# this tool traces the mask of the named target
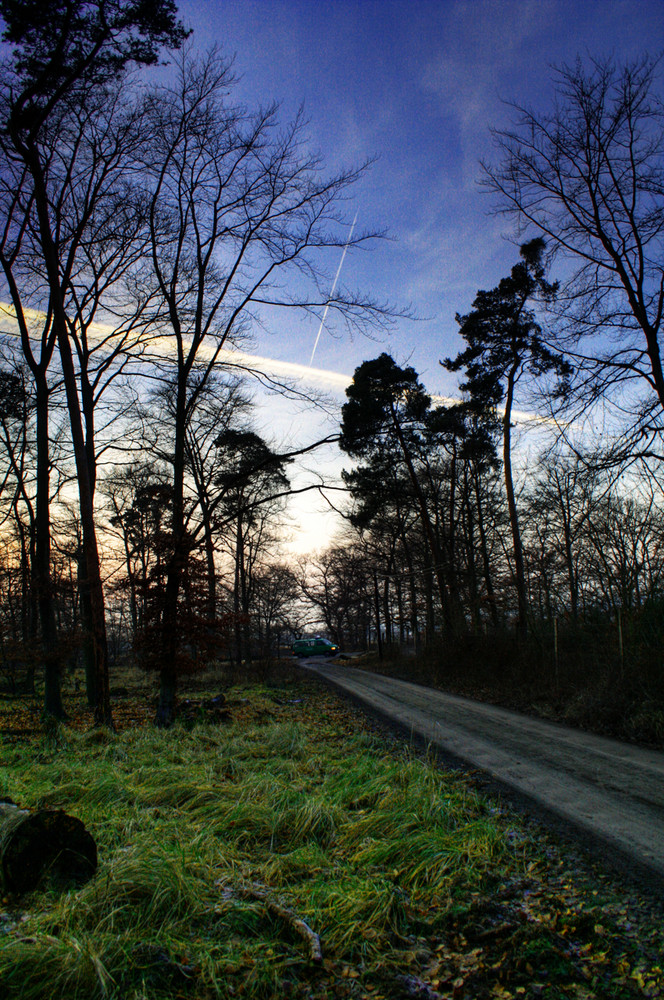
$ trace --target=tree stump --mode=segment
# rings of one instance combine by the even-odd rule
[[[10,800],[0,800],[0,882],[6,891],[18,894],[29,892],[37,886],[42,876],[48,873],[60,881],[81,884],[90,879],[97,869],[97,851],[95,841],[80,820],[60,810],[41,809],[37,810],[22,809]]]

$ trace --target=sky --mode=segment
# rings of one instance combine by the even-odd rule
[[[552,67],[581,57],[612,55],[620,60],[664,48],[664,0],[344,0],[180,0],[180,13],[202,48],[216,43],[236,60],[237,96],[249,106],[279,100],[286,121],[304,104],[312,148],[320,151],[331,171],[377,157],[347,208],[349,226],[357,211],[357,228],[387,229],[390,239],[378,242],[371,252],[347,253],[340,280],[380,299],[411,308],[418,320],[399,320],[387,338],[375,344],[360,336],[352,340],[323,330],[315,355],[316,367],[351,374],[358,363],[385,350],[414,366],[432,392],[450,393],[455,381],[437,362],[460,348],[454,314],[467,312],[478,289],[493,287],[519,258],[509,220],[489,215],[492,197],[480,188],[480,159],[493,157],[490,128],[508,124],[512,113],[504,101],[516,100],[545,110],[551,99]],[[310,318],[294,331],[263,335],[255,347],[260,355],[308,365],[319,325]]]
[[[311,412],[274,398],[256,416],[261,432],[291,444],[310,434],[334,432],[345,385],[361,362],[388,350],[399,364],[413,365],[430,393],[454,397],[456,381],[438,362],[461,349],[454,314],[468,312],[478,289],[494,287],[518,259],[518,239],[508,218],[492,214],[491,195],[482,189],[480,161],[494,157],[490,129],[507,125],[513,116],[510,100],[545,110],[551,105],[554,68],[580,58],[612,56],[618,61],[664,50],[664,0],[326,0],[179,0],[180,13],[200,48],[218,45],[224,54],[235,56],[236,98],[251,107],[277,100],[285,123],[304,106],[311,148],[320,152],[330,171],[374,160],[345,209],[349,226],[357,213],[357,229],[386,230],[389,237],[376,243],[371,252],[350,250],[343,261],[340,282],[411,311],[415,319],[400,319],[375,341],[336,329],[329,321],[321,332],[312,367],[308,368],[320,325],[311,317],[256,333],[251,349],[263,359],[284,365],[306,385],[329,391],[328,416],[312,417]],[[314,547],[327,533],[314,514],[318,501],[301,498],[295,506],[295,551]],[[340,455],[331,448],[309,459],[309,469],[340,471]],[[327,265],[333,276],[342,255],[337,249]]]

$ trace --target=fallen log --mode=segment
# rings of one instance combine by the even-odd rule
[[[22,809],[9,799],[0,800],[0,881],[5,891],[20,894],[33,890],[47,873],[59,881],[81,884],[90,879],[97,869],[97,851],[95,841],[80,820],[60,810],[42,809],[34,810]]]

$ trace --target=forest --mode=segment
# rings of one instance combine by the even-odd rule
[[[53,4],[47,32],[39,3],[0,2],[7,50],[0,91],[2,333],[0,341],[0,682],[6,691],[39,692],[47,715],[63,717],[63,684],[81,687],[98,725],[112,725],[111,687],[116,670],[130,665],[155,675],[157,725],[172,724],[181,679],[213,664],[268,673],[296,637],[321,632],[374,668],[519,706],[546,702],[556,717],[657,744],[664,740],[664,519],[661,439],[664,380],[659,339],[664,308],[664,125],[657,58],[626,64],[586,58],[554,75],[548,114],[514,104],[512,128],[494,133],[496,160],[481,167],[497,210],[520,229],[512,268],[493,289],[478,290],[470,311],[455,317],[462,350],[440,364],[458,377],[458,401],[442,402],[427,392],[417,372],[371,343],[348,388],[335,437],[344,457],[343,481],[326,494],[339,513],[339,535],[309,557],[286,558],[283,544],[294,460],[321,444],[307,439],[287,449],[255,432],[252,387],[257,381],[284,395],[295,389],[228,357],[253,326],[277,311],[334,312],[355,332],[379,336],[406,311],[366,293],[329,295],[324,251],[374,245],[378,229],[348,234],[348,199],[371,164],[332,174],[307,148],[304,118],[282,121],[277,104],[250,109],[234,103],[234,66],[218,49],[202,54],[180,22],[175,2]],[[147,72],[167,51],[172,71],[153,80]]]

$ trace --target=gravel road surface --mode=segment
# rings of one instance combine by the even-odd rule
[[[479,770],[511,798],[534,807],[563,831],[578,837],[597,854],[644,880],[664,885],[664,752],[643,749],[396,679],[350,667],[340,667],[318,659],[300,662],[302,667],[327,680],[406,733],[435,746],[449,762]]]

